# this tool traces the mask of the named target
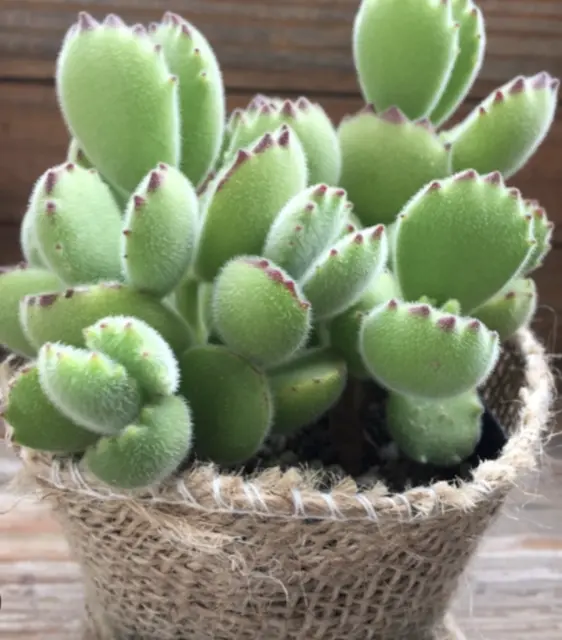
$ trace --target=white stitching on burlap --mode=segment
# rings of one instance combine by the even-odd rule
[[[243,489],[246,496],[250,502],[253,508],[257,503],[262,509],[266,513],[271,514],[270,510],[259,489],[251,482],[245,482],[243,485]]]
[[[216,503],[222,507],[226,508],[227,506],[222,497],[221,488],[222,477],[220,475],[216,475],[212,482],[212,489],[213,497]]]
[[[293,500],[294,510],[294,517],[306,517],[306,511],[305,511],[301,493],[299,489],[295,488],[291,488],[291,492]]]
[[[375,509],[372,503],[362,494],[356,494],[355,497],[358,502],[362,505],[365,510],[368,519],[374,522],[378,522],[378,517]]]
[[[337,506],[331,494],[324,492],[320,494],[325,501],[330,511],[330,515],[331,519],[338,520],[344,520],[346,519],[341,512]]]
[[[413,520],[414,516],[411,503],[407,496],[403,494],[396,494],[396,498],[404,503],[406,507],[407,512],[408,520]],[[434,506],[436,505],[432,505],[432,509]],[[434,495],[436,495],[435,493],[434,491]]]
[[[72,472],[74,476],[75,480],[84,490],[88,491],[89,489],[88,485],[81,472],[80,471],[79,467],[77,465],[73,465],[72,468]]]
[[[186,480],[182,477],[177,480],[176,487],[179,494],[184,498],[186,502],[188,502],[192,505],[197,505],[197,502],[187,487],[185,481]],[[157,496],[155,496],[155,501],[157,501]]]
[[[64,485],[61,478],[61,468],[59,460],[55,460],[51,466],[50,472],[51,480],[56,488],[60,489],[64,489]]]

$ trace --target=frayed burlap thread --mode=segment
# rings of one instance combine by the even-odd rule
[[[537,464],[551,414],[553,380],[545,353],[531,332],[524,330],[508,345],[485,391],[486,401],[510,435],[500,458],[479,464],[470,480],[457,487],[444,482],[391,494],[382,482],[361,493],[351,478],[338,483],[329,494],[318,490],[316,474],[295,468],[286,473],[270,469],[250,478],[221,474],[212,466],[200,465],[150,491],[114,493],[74,463],[23,450],[24,469],[19,480],[35,483],[39,494],[51,503],[83,573],[86,598],[86,627],[92,640],[381,640],[453,640],[461,635],[444,626],[446,613],[461,576],[482,537],[518,479]]]

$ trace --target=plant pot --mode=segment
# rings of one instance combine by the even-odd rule
[[[325,494],[316,488],[313,474],[299,469],[265,471],[247,480],[239,475],[218,474],[213,466],[197,466],[151,491],[117,493],[80,470],[75,463],[21,449],[24,464],[21,481],[32,481],[61,522],[70,547],[82,570],[86,596],[86,626],[92,638],[123,640],[211,640],[315,640],[368,639],[377,640],[434,640],[460,637],[460,632],[452,630],[446,614],[460,577],[511,488],[538,460],[549,419],[552,396],[552,378],[545,353],[531,332],[524,330],[506,345],[500,361],[483,394],[487,405],[509,437],[497,459],[479,463],[468,482],[438,482],[392,495],[381,482],[359,494],[353,480],[347,479]]]

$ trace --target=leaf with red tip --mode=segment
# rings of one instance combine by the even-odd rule
[[[94,352],[101,352],[116,362],[124,366],[130,376],[134,378],[149,398],[175,394],[179,384],[179,369],[178,364],[170,347],[158,332],[145,322],[131,316],[111,316],[100,320],[96,323],[86,328],[83,333],[87,348]]]
[[[77,425],[56,409],[43,390],[40,384],[37,366],[33,365],[20,370],[10,386],[4,418],[12,431],[10,441],[14,444],[32,449],[60,454],[82,453],[99,439],[99,435]]]
[[[440,306],[453,299],[458,301],[463,313],[469,313],[497,293],[524,268],[532,247],[533,233],[532,223],[524,217],[526,213],[522,199],[510,198],[506,187],[483,179],[470,170],[441,181],[441,189],[420,191],[406,206],[396,225],[393,259],[394,271],[405,299],[412,301],[426,296]]]
[[[263,135],[258,141],[256,145],[253,147],[252,152],[258,154],[270,148],[274,145],[274,141],[272,135],[268,132]]]
[[[176,287],[193,260],[199,224],[199,207],[194,187],[181,171],[171,166],[160,165],[158,169],[152,170],[139,185],[138,193],[134,194],[127,206],[123,223],[126,228],[132,230],[123,240],[121,247],[121,261],[126,281],[133,287],[140,291],[149,292],[160,297],[167,295]]]
[[[499,344],[498,335],[484,327],[478,333],[468,329],[473,319],[457,316],[454,329],[442,321],[450,315],[431,307],[429,313],[411,313],[416,304],[402,302],[391,311],[383,305],[376,306],[363,320],[359,338],[359,346],[366,368],[376,382],[392,392],[423,398],[432,399],[452,397],[476,388],[486,381],[497,361],[499,354]]]
[[[94,354],[88,350],[57,344],[44,344],[38,352],[37,364],[41,387],[55,407],[69,419],[84,428],[101,435],[115,433],[136,418],[141,407],[142,397],[138,384],[127,372],[124,367],[101,353]]]
[[[180,25],[183,20],[179,15],[171,11],[166,11],[163,16],[162,21],[161,19],[162,24],[170,24],[176,26]]]
[[[287,136],[292,133],[297,135],[305,151],[309,173],[308,186],[323,182],[333,185],[337,185],[341,164],[341,155],[334,127],[328,115],[320,105],[309,102],[275,99],[260,95],[255,97],[245,111],[248,117],[238,120],[235,125],[231,125],[232,135],[226,148],[224,158],[226,162],[230,161],[234,153],[239,149],[247,146],[268,132],[272,133],[284,125],[288,128],[282,133],[281,144],[285,144]]]
[[[388,255],[388,241],[382,225],[347,235],[339,241],[334,247],[326,249],[310,266],[300,280],[304,294],[312,304],[316,321],[324,321],[344,312],[348,308],[357,302],[370,283],[386,266]]]
[[[119,257],[119,235],[121,227],[121,213],[108,187],[98,174],[73,163],[71,171],[66,163],[47,171],[38,181],[31,196],[27,215],[31,217],[38,250],[45,263],[63,281],[69,285],[121,279],[122,275]]]
[[[519,76],[511,84],[508,89],[509,94],[516,94],[525,91],[526,87],[526,82],[524,76]]]
[[[0,345],[12,352],[30,358],[35,357],[37,351],[35,347],[26,336],[21,323],[19,309],[20,302],[26,295],[35,295],[43,293],[54,293],[62,290],[65,286],[56,275],[45,269],[28,267],[24,269],[13,269],[0,273]]]
[[[528,274],[536,270],[541,267],[552,246],[552,237],[554,229],[554,224],[550,221],[544,208],[539,205],[539,203],[526,201],[524,204],[527,214],[531,216],[533,220],[533,237],[535,242],[524,268],[524,273]]]
[[[440,140],[433,132],[397,116],[389,117],[389,113],[399,113],[391,110],[384,117],[363,111],[341,123],[337,132],[342,153],[342,167],[340,184],[347,192],[354,205],[356,214],[363,224],[368,225],[379,223],[391,224],[406,202],[420,189],[432,181],[449,175],[450,157]]]
[[[294,278],[300,278],[319,254],[338,238],[347,220],[346,199],[345,195],[339,195],[340,190],[322,185],[313,185],[290,199],[277,216],[270,228],[262,252],[265,257],[270,259],[284,269]]]
[[[217,277],[214,288],[213,307],[214,328],[228,347],[262,366],[273,366],[287,360],[304,345],[311,328],[312,308],[296,282],[282,269],[277,265],[257,256],[244,256],[233,259],[224,266]]]
[[[409,120],[400,109],[395,106],[392,106],[378,114],[380,119],[384,120],[390,123],[397,124],[401,124],[405,123]]]
[[[148,35],[148,31],[146,27],[142,24],[136,24],[132,27],[132,31],[136,36],[143,37],[147,37]]]
[[[282,129],[278,139],[279,146],[286,147],[290,144],[291,131],[286,127]]]
[[[246,109],[249,111],[260,110],[263,105],[268,104],[269,100],[266,95],[260,94],[256,94],[251,100]]]
[[[289,100],[285,100],[282,105],[281,110],[282,113],[289,118],[293,118],[297,117],[297,109],[293,103]]]
[[[402,0],[398,3],[385,0],[363,0],[355,18],[353,34],[353,56],[361,89],[366,102],[373,103],[379,112],[395,105],[409,118],[413,120],[429,116],[445,90],[454,67],[459,39],[459,29],[453,29],[451,5],[436,4],[433,0]]]
[[[480,320],[490,329],[498,333],[501,341],[506,341],[522,328],[528,326],[532,320],[537,308],[538,297],[536,283],[531,279],[515,279],[506,290],[504,290],[472,312],[472,315]]]
[[[542,143],[551,127],[557,104],[557,91],[552,91],[547,83],[551,78],[546,74],[548,81],[534,83],[532,78],[519,77],[496,90],[477,107],[447,136],[452,145],[452,160],[454,172],[470,168],[482,173],[500,171],[506,180],[510,178],[524,166]]]
[[[176,165],[180,158],[179,138],[180,115],[177,106],[177,87],[166,82],[169,71],[163,59],[154,55],[153,46],[149,38],[140,38],[130,29],[111,27],[115,20],[111,19],[109,24],[100,25],[84,34],[68,33],[57,58],[56,89],[64,120],[72,136],[78,139],[88,158],[109,182],[130,194],[148,171],[160,160]]]
[[[472,180],[476,180],[478,176],[478,175],[474,170],[470,169],[456,174],[453,178],[455,181]]]
[[[37,348],[48,342],[63,342],[70,346],[85,347],[83,331],[89,326],[108,316],[132,316],[144,321],[157,331],[171,347],[176,355],[180,354],[193,344],[193,336],[188,324],[172,309],[151,295],[141,293],[119,283],[105,283],[86,287],[77,287],[53,294],[25,296],[20,303],[20,318],[27,339]]]
[[[219,155],[224,135],[226,114],[226,100],[222,74],[216,54],[207,39],[195,26],[176,14],[170,12],[167,19],[151,34],[152,41],[160,45],[169,71],[177,77],[178,87],[177,97],[179,105],[180,119],[180,129],[178,133],[181,145],[180,158],[180,169],[196,188],[213,167]]]
[[[115,14],[109,13],[105,18],[102,24],[106,27],[113,28],[126,28],[126,24],[121,18],[121,17]]]
[[[504,184],[503,177],[499,171],[495,171],[493,172],[483,176],[483,180],[492,184],[503,186],[504,186]]]
[[[77,25],[79,31],[90,31],[95,29],[101,25],[97,22],[88,12],[82,11],[78,13],[78,18]]]
[[[273,142],[266,145],[263,151],[250,155],[249,149],[241,149],[232,161],[222,169],[210,187],[211,191],[205,197],[207,202],[195,265],[196,272],[207,281],[212,281],[222,266],[236,255],[260,253],[272,222],[290,199],[306,187],[307,175],[306,160],[302,146],[296,136],[291,136],[289,146],[281,146],[277,140],[279,131],[270,137]],[[252,143],[252,147],[260,146],[260,142]]]

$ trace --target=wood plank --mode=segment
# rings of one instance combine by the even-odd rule
[[[229,87],[243,89],[259,87],[263,90],[288,90],[356,93],[357,85],[351,54],[351,38],[353,22],[360,0],[283,0],[150,0],[121,0],[116,10],[113,0],[3,0],[0,15],[0,76],[15,78],[52,78],[57,52],[65,32],[75,20],[78,10],[89,10],[98,20],[111,11],[117,11],[129,23],[159,20],[165,10],[178,12],[191,21],[207,36],[218,55]],[[479,0],[486,19],[488,37],[487,56],[473,94],[481,97],[518,74],[533,74],[543,70],[562,76],[562,4],[557,0]]]
[[[453,610],[459,628],[468,638],[494,640],[558,640],[562,635],[562,495],[558,489],[562,480],[562,460],[553,460],[544,464],[540,474],[532,474],[510,495],[501,517],[486,535],[463,580],[454,601]],[[2,612],[0,616],[0,638],[8,640],[73,640],[79,636],[81,608],[83,604],[83,593],[78,566],[71,559],[61,530],[44,505],[30,499],[15,502],[13,497],[0,490],[0,590],[2,596]],[[0,482],[14,473],[18,465],[0,444]]]
[[[66,153],[68,138],[57,104],[54,89],[47,84],[11,82],[2,84],[0,92],[0,130],[2,134],[2,152],[0,156],[0,222],[21,220],[33,183],[47,168],[64,160]],[[527,165],[510,182],[520,188],[526,197],[539,199],[546,208],[551,218],[557,223],[557,238],[562,239],[562,183],[560,179],[559,159],[562,146],[562,108],[547,138]],[[344,98],[333,96],[324,96],[318,99],[336,124],[344,115],[355,111],[363,105],[359,95]],[[228,109],[247,105],[253,92],[231,91],[228,97]],[[469,110],[466,106],[457,117],[464,117]],[[284,96],[290,97],[297,94],[285,91]]]
[[[18,263],[23,260],[19,242],[20,233],[19,226],[13,224],[11,225],[0,225],[0,266],[13,265]]]
[[[562,245],[558,245],[553,248],[542,269],[533,274],[539,289],[539,305],[533,326],[550,353],[562,353],[562,332],[559,326],[559,318],[562,318],[562,291],[560,287],[560,274],[562,274]],[[0,225],[0,265],[16,264],[23,259],[19,246],[19,227],[15,225]],[[557,361],[557,365],[562,363],[562,361]]]

